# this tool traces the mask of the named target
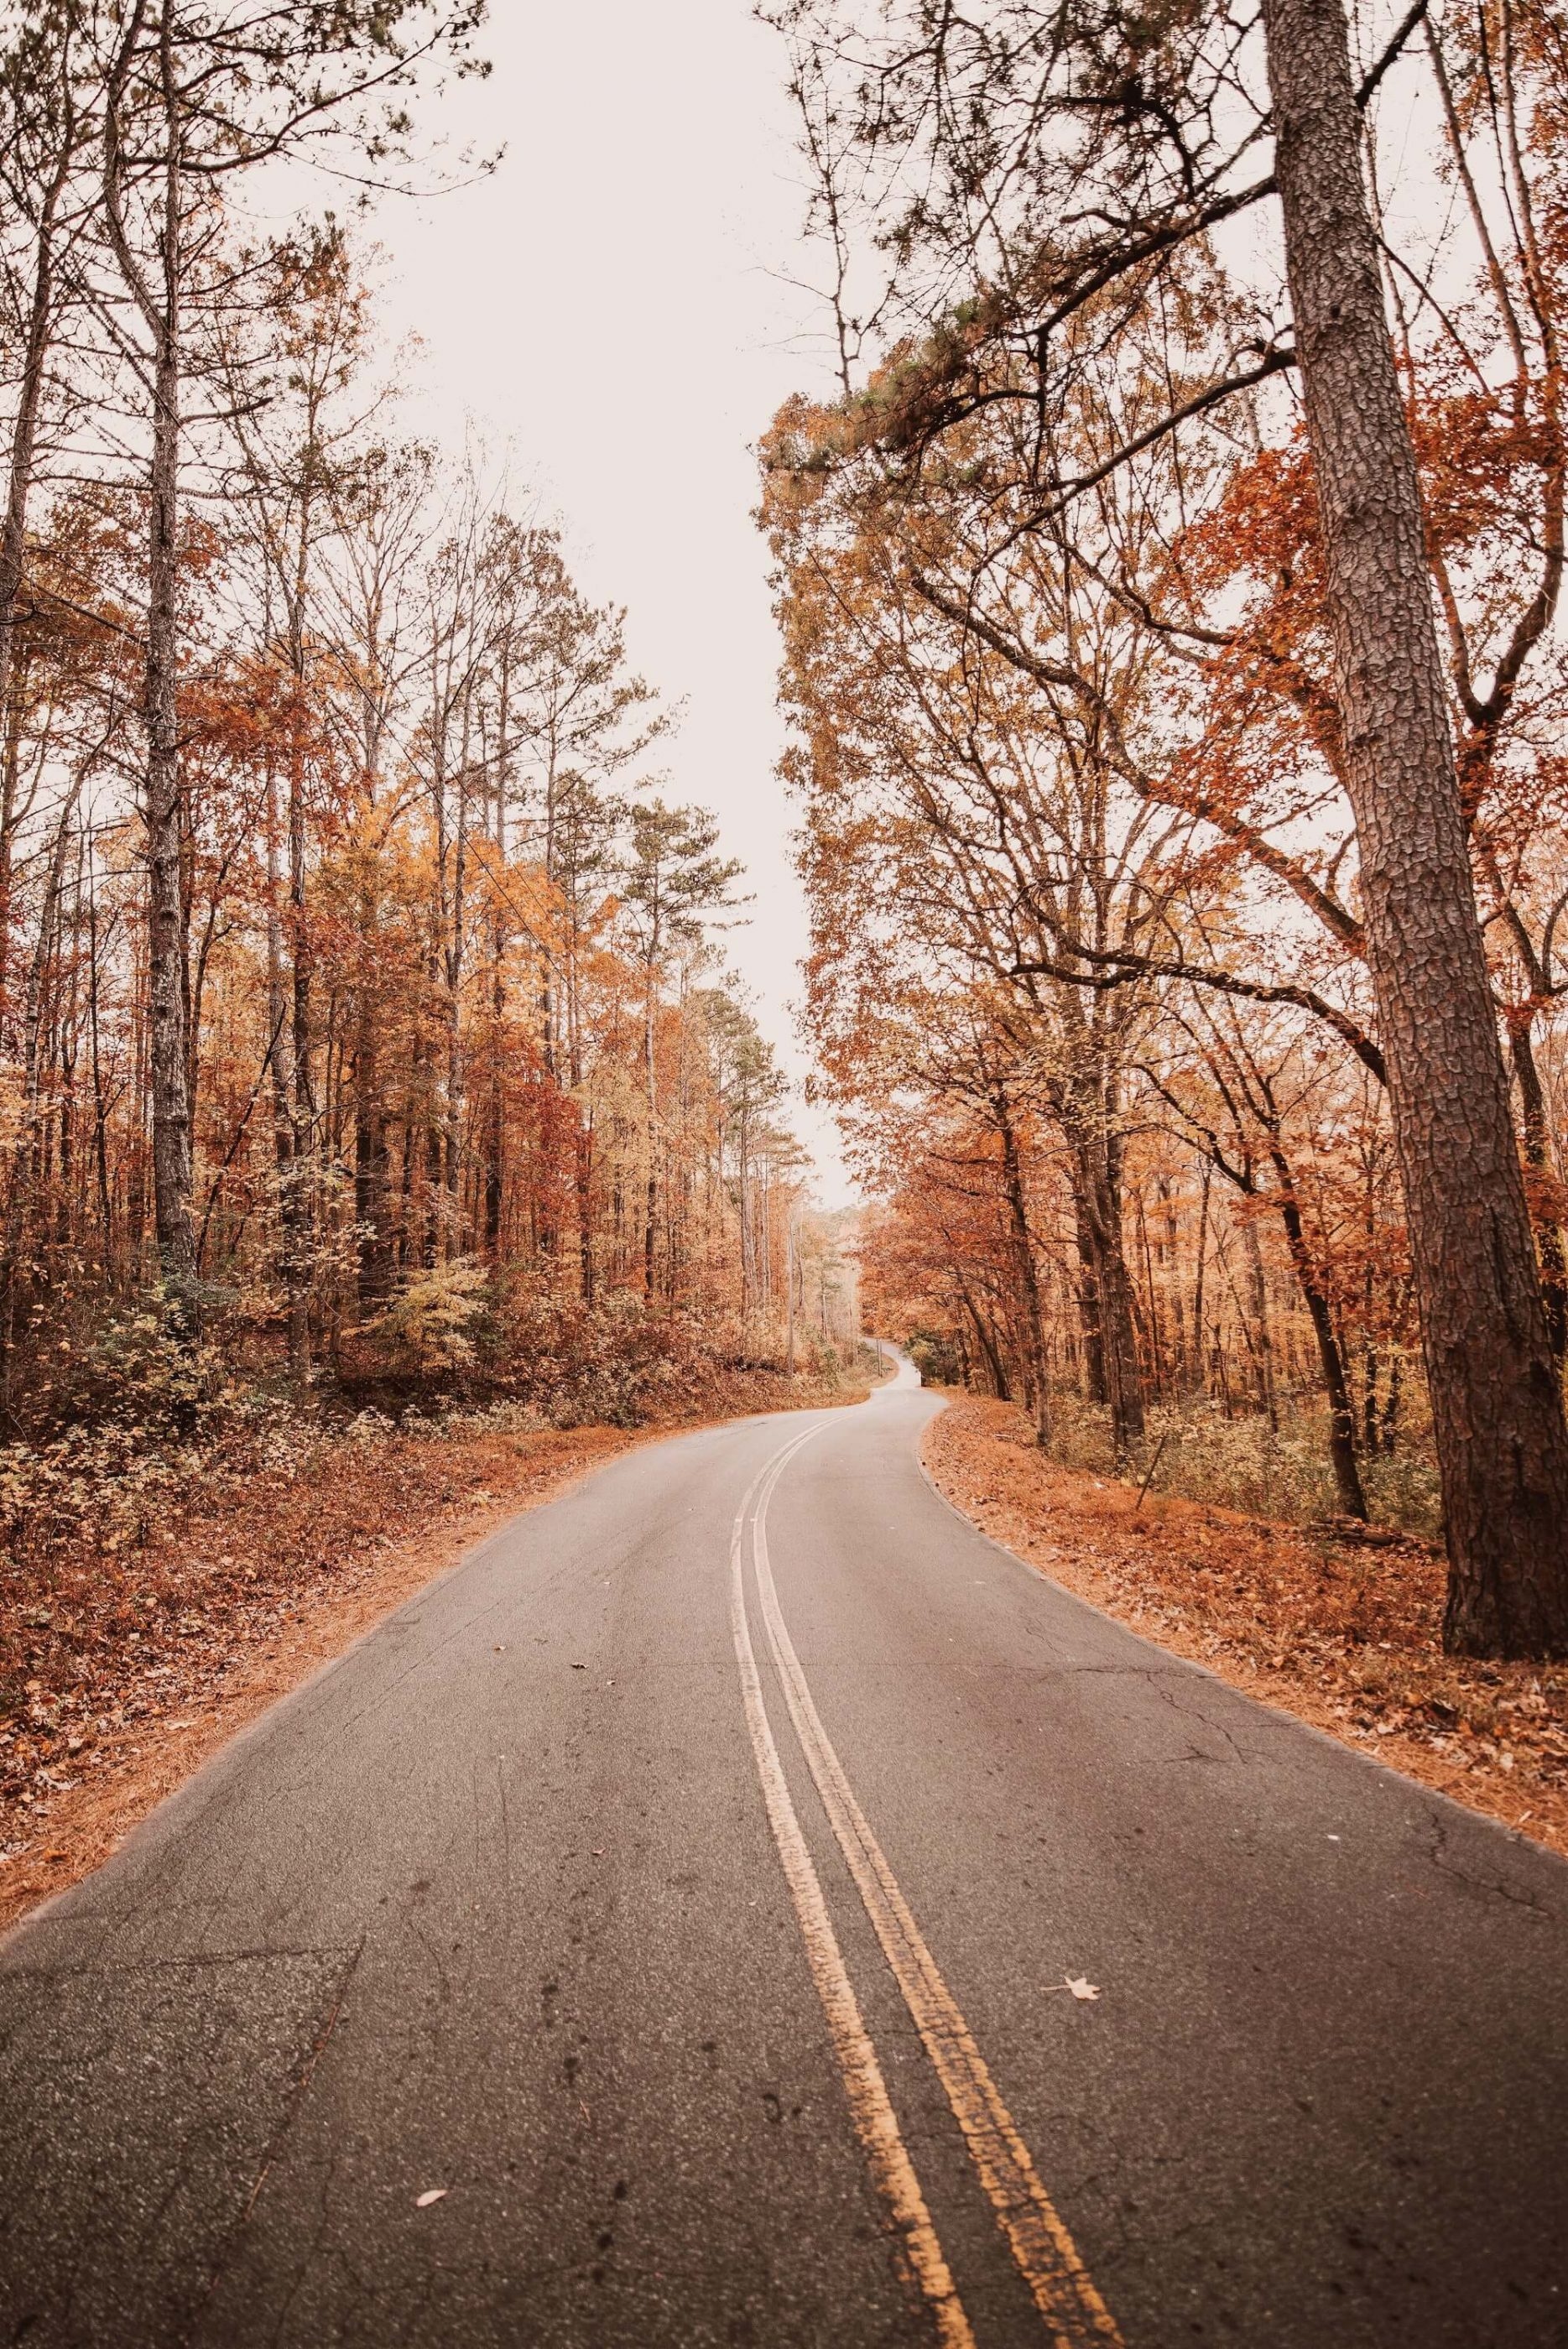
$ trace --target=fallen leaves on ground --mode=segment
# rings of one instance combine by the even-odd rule
[[[197,1767],[208,1753],[452,1562],[490,1526],[552,1496],[587,1469],[687,1422],[642,1429],[455,1426],[322,1441],[302,1459],[205,1487],[198,1480],[147,1526],[141,1543],[130,1551],[83,1542],[47,1559],[7,1559],[0,1579],[0,1930],[99,1865],[142,1816]],[[727,1405],[734,1413],[857,1400],[865,1389],[818,1390],[754,1374],[737,1378]],[[704,1418],[728,1416],[705,1392]]]
[[[1568,1669],[1446,1657],[1439,1644],[1445,1564],[1426,1544],[1402,1538],[1357,1541],[1346,1527],[1302,1528],[1149,1493],[1140,1510],[1136,1487],[1061,1468],[1039,1451],[1028,1423],[1015,1407],[961,1395],[928,1428],[922,1454],[942,1494],[1001,1544],[1157,1642],[1205,1665],[1227,1681],[1568,1855]]]

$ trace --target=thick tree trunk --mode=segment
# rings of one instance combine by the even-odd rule
[[[1144,1401],[1138,1363],[1133,1287],[1125,1255],[1119,1166],[1102,1143],[1079,1136],[1075,1141],[1071,1164],[1079,1250],[1088,1262],[1098,1327],[1085,1331],[1111,1416],[1113,1443],[1118,1460],[1144,1435]]]
[[[1445,1635],[1458,1652],[1541,1656],[1568,1653],[1568,1427],[1550,1345],[1497,1026],[1478,922],[1426,559],[1417,477],[1384,306],[1377,245],[1367,206],[1343,0],[1263,0],[1287,264],[1318,510],[1367,938],[1404,1190],[1444,1500],[1450,1574]]]

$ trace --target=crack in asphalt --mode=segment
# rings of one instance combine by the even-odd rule
[[[316,2033],[300,2073],[286,2102],[285,2110],[268,2143],[240,2220],[220,2250],[206,2290],[210,2298],[232,2249],[250,2220],[268,2178],[290,2136],[306,2097],[318,2065],[335,2033],[348,1992],[365,1951],[366,1939],[363,1935],[348,1958],[337,1982],[333,2002],[324,2024]]]
[[[1449,1857],[1449,1821],[1444,1813],[1434,1810],[1428,1814],[1428,1824],[1431,1830],[1431,1842],[1427,1855],[1430,1863],[1447,1877],[1484,1896],[1491,1897],[1536,1916],[1550,1917],[1553,1912],[1530,1891],[1508,1885],[1500,1879],[1478,1877]]]

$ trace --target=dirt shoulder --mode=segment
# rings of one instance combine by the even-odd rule
[[[0,1609],[0,1659],[20,1680],[21,1702],[0,1730],[0,1931],[98,1867],[141,1819],[221,1745],[515,1514],[550,1502],[602,1463],[635,1446],[752,1412],[859,1402],[867,1387],[775,1392],[753,1379],[738,1385],[731,1406],[635,1430],[465,1427],[324,1443],[310,1455],[208,1495],[188,1495],[179,1518],[128,1557],[110,1548],[62,1562],[47,1588],[8,1592]]]
[[[1440,1651],[1443,1561],[1424,1544],[1407,1540],[1365,1544],[1152,1494],[1138,1507],[1137,1487],[1057,1466],[1040,1454],[1021,1412],[986,1400],[958,1395],[927,1429],[921,1456],[939,1490],[987,1534],[1051,1578],[1163,1646],[1206,1666],[1231,1683],[1568,1856],[1568,1668],[1457,1661]]]

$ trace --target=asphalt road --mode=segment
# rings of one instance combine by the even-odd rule
[[[1234,2344],[1244,2349],[1502,2349],[1568,2343],[1568,1868],[1137,1639],[971,1531],[923,1480],[917,1440],[933,1404],[905,1379],[859,1409],[749,1421],[635,1452],[501,1532],[217,1757],[100,1871],[0,1948],[0,2338],[38,2344]]]

